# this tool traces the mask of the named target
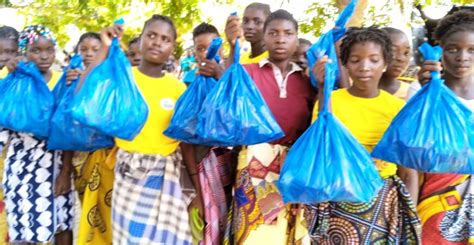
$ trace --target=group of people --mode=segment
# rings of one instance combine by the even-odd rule
[[[250,43],[251,51],[241,54],[241,61],[286,136],[271,142],[230,148],[187,144],[163,135],[170,122],[176,102],[186,89],[186,85],[173,75],[166,72],[166,64],[173,51],[179,34],[170,17],[155,14],[145,22],[139,38],[130,42],[128,53],[135,82],[149,108],[148,118],[141,132],[131,141],[115,139],[115,147],[89,152],[52,151],[47,148],[47,139],[40,139],[31,134],[0,128],[0,151],[4,153],[2,195],[5,207],[0,216],[0,229],[2,241],[14,244],[29,244],[51,242],[58,244],[73,244],[73,217],[80,216],[78,244],[379,244],[468,244],[474,242],[474,224],[473,211],[474,185],[470,175],[422,173],[380,160],[373,160],[385,184],[374,199],[367,203],[350,203],[332,202],[309,205],[285,204],[276,184],[288,150],[317,117],[323,92],[325,63],[338,62],[341,72],[337,90],[332,93],[331,111],[365,148],[370,152],[380,140],[393,119],[412,95],[430,80],[432,71],[442,71],[445,83],[469,109],[474,110],[474,11],[460,11],[441,19],[434,35],[444,51],[442,61],[425,61],[419,73],[419,80],[410,85],[399,79],[407,67],[412,54],[411,42],[402,31],[387,27],[350,28],[338,45],[338,60],[320,59],[310,68],[305,55],[312,42],[298,38],[298,23],[290,13],[282,9],[272,12],[267,4],[251,3],[240,16],[229,16],[225,28],[225,40],[230,44],[229,57],[233,57],[235,42],[239,38]],[[57,48],[54,34],[45,26],[32,24],[19,33],[11,27],[0,27],[0,65],[3,77],[15,71],[19,61],[26,60],[35,63],[51,90],[62,75],[51,69]],[[75,51],[82,56],[84,68],[65,71],[68,81],[82,79],[106,58],[113,38],[122,38],[123,26],[116,25],[104,28],[100,33],[89,32],[82,35]],[[213,39],[221,35],[215,26],[202,22],[193,29],[194,51],[198,74],[219,79],[233,61],[225,58],[220,62],[206,59],[207,50]],[[319,88],[312,88],[308,72],[314,72]],[[81,202],[82,214],[74,213],[74,202]],[[214,169],[207,168],[212,161]],[[222,48],[218,54],[224,58]],[[79,200],[75,200],[77,190]]]

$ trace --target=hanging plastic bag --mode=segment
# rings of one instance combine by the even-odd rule
[[[164,134],[169,137],[188,143],[195,144],[204,144],[205,140],[198,137],[196,131],[198,120],[198,116],[205,98],[214,87],[217,81],[212,77],[207,77],[200,74],[180,97],[177,102],[175,110],[168,129],[164,131]],[[216,58],[218,50],[222,44],[222,38],[215,38],[212,42],[208,49],[206,59],[211,60]]]
[[[77,86],[78,80],[72,81],[71,85],[67,85],[66,72],[65,72],[54,89],[53,93],[57,99],[57,107],[52,117],[51,122],[50,133],[48,141],[48,149],[53,150],[91,151],[94,151],[103,148],[111,147],[114,143],[112,138],[101,133],[97,130],[86,126],[73,119],[71,112],[72,101],[74,96],[74,92]],[[80,55],[75,55],[71,60],[69,67],[71,69],[82,68],[82,59]]]
[[[205,99],[198,117],[198,124],[197,129],[198,135],[206,144],[216,146],[227,146],[250,145],[272,141],[284,136],[283,132],[274,118],[270,110],[255,84],[245,69],[239,62],[240,57],[239,54],[240,49],[238,40],[236,39],[234,59],[234,63],[226,71],[213,89]]]
[[[466,107],[444,83],[439,73],[432,72],[432,80],[410,100],[394,119],[382,139],[372,153],[373,157],[394,163],[423,172],[446,173],[474,174],[474,113]],[[442,50],[439,46],[431,47],[427,42],[418,48],[426,60],[439,60],[442,54]]]
[[[361,145],[357,141],[345,127],[329,110],[330,97],[337,75],[337,62],[326,63],[325,71],[324,96],[322,110],[318,113],[318,118],[294,144],[289,151],[280,174],[278,185],[281,194],[285,203],[302,203],[311,204],[330,201],[335,202],[367,202],[373,199],[383,185],[383,181],[379,175],[375,165],[366,149]],[[335,49],[327,49],[321,56],[326,55],[330,57],[334,55]],[[328,45],[333,43],[332,36],[328,35],[326,39]]]
[[[20,61],[17,66],[16,70],[3,79],[0,88],[1,92],[0,101],[0,126],[18,132],[22,132],[31,133],[39,138],[47,138],[50,125],[50,121],[54,108],[54,100],[53,95],[49,89],[42,75],[34,63],[30,62],[24,62]]]
[[[307,51],[308,67],[313,67],[319,58],[323,56],[324,53],[328,54],[328,58],[334,62],[338,62],[338,57],[336,52],[335,43],[341,39],[344,35],[346,31],[346,26],[352,15],[355,9],[358,0],[353,0],[341,13],[335,23],[335,27],[326,33],[320,36],[317,42],[311,46],[309,50]],[[310,71],[310,77],[311,83],[313,87],[317,88],[317,83],[315,75]],[[334,87],[334,88],[338,88],[337,82],[340,78],[340,74],[339,67],[335,66],[336,81]],[[326,51],[331,50],[331,53]]]
[[[131,66],[124,52],[120,47],[118,39],[114,38],[110,47],[107,58],[90,72],[86,78],[81,89],[74,97],[72,109],[72,115],[76,120],[85,125],[95,128],[108,135],[126,140],[133,140],[143,127],[147,119],[148,113],[148,108],[146,103],[135,83],[131,70]]]

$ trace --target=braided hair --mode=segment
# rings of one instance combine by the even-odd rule
[[[441,44],[445,41],[447,37],[451,36],[454,32],[474,32],[474,11],[470,10],[462,10],[443,18],[438,24],[434,32],[434,36]]]
[[[370,27],[364,28],[352,28],[348,30],[344,38],[340,47],[341,53],[341,60],[343,65],[347,64],[352,46],[358,43],[364,43],[371,42],[377,44],[381,46],[385,64],[390,64],[393,58],[392,47],[392,43],[389,37],[386,32],[374,26]]]
[[[36,42],[42,37],[46,39],[51,42],[55,47],[56,43],[56,39],[54,35],[50,30],[50,29],[42,25],[29,25],[31,26],[27,26],[20,32],[19,36],[18,43],[20,49],[20,53],[24,54],[26,51],[27,46],[32,44]]]

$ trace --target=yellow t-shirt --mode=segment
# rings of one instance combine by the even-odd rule
[[[176,102],[181,95],[186,90],[186,85],[170,74],[166,74],[160,78],[156,78],[150,77],[140,72],[135,66],[132,70],[134,79],[148,106],[149,112],[147,120],[143,128],[133,141],[128,141],[116,138],[115,141],[118,147],[126,151],[134,153],[153,154],[158,154],[166,156],[172,153],[177,149],[179,142],[173,139],[167,137],[162,133],[167,129],[174,111]]]
[[[6,66],[4,67],[0,70],[0,79],[4,79],[8,74],[9,72]]]
[[[269,55],[268,51],[263,52],[263,53],[256,57],[252,58],[250,58],[251,53],[250,51],[241,55],[240,59],[240,63],[243,64],[247,64],[258,63],[263,59],[268,57]]]
[[[346,89],[340,89],[332,93],[331,102],[332,113],[338,118],[360,143],[370,152],[371,152],[380,140],[394,118],[405,104],[404,101],[382,90],[378,96],[374,98],[362,98],[351,95]],[[396,174],[397,166],[393,164],[377,160],[376,164],[379,170],[380,175],[384,178]],[[318,107],[317,102],[313,114],[313,122],[317,117]]]
[[[51,78],[49,82],[47,82],[47,85],[50,90],[53,90],[54,88],[57,84],[62,75],[62,73],[58,72],[53,70],[52,73],[52,74]]]

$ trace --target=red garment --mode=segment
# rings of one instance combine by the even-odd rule
[[[290,145],[295,142],[298,137],[305,131],[310,124],[311,120],[311,115],[315,99],[315,92],[310,84],[309,79],[306,78],[300,70],[289,75],[286,88],[286,98],[280,98],[280,90],[270,63],[267,63],[261,67],[259,63],[244,65],[245,68],[254,81],[274,116],[277,122],[286,136],[271,143],[273,144]]]

